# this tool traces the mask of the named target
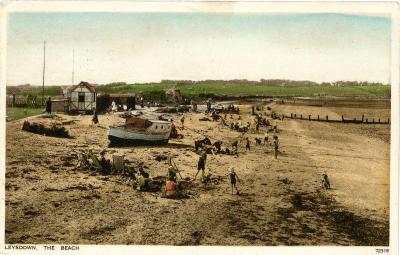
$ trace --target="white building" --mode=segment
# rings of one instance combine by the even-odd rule
[[[67,92],[67,96],[69,99],[69,112],[72,113],[93,113],[93,112],[96,108],[96,91],[94,86],[89,84],[88,82],[84,82],[82,81],[77,85],[70,87]]]

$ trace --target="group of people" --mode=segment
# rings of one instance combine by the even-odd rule
[[[197,176],[201,170],[202,174],[202,179],[204,179],[205,175],[206,162],[207,158],[207,153],[204,151],[199,157],[199,159],[197,165],[197,171],[194,177],[194,180],[196,180]],[[239,178],[235,171],[233,167],[230,168],[229,177],[230,181],[232,190],[232,195],[233,193],[233,189],[235,189],[237,194],[239,194],[239,192],[236,185],[237,181],[239,181]]]
[[[136,109],[136,105],[137,99],[134,97],[128,97],[126,101],[126,105],[124,104],[117,104],[117,103],[114,99],[111,103],[111,110],[112,112],[116,112],[122,110],[126,111],[129,110],[134,110]],[[144,101],[143,97],[139,97],[141,98],[138,100],[141,107],[142,108],[144,108]]]
[[[177,187],[177,174],[182,179],[180,172],[177,167],[172,164],[172,159],[170,159],[170,166],[168,167],[167,178],[164,189],[163,197],[168,198],[177,198],[179,194]],[[197,165],[197,171],[194,176],[193,181],[195,181],[201,170],[202,182],[205,178],[207,154],[205,150],[199,157]],[[239,180],[239,178],[235,171],[233,167],[231,167],[228,174],[233,195],[235,189],[237,194],[240,194],[236,184]]]
[[[197,146],[197,149],[202,148],[202,152],[199,156],[197,164],[197,171],[193,179],[195,181],[201,171],[202,181],[205,179],[205,176],[208,147],[212,147],[216,150],[217,154],[221,149],[222,142],[218,141],[213,144],[209,140],[205,141],[200,139],[201,145]],[[181,175],[177,168],[170,164],[167,175],[167,179],[165,182],[164,192],[163,197],[170,198],[176,198],[178,194],[177,183],[177,174]],[[239,191],[237,187],[237,182],[240,182],[239,178],[233,167],[229,167],[229,173],[225,176],[228,176],[230,181],[232,195],[235,190],[238,195]],[[276,160],[278,158],[279,150],[279,139],[277,135],[273,135],[273,139],[274,155]],[[264,125],[269,126],[270,124],[268,120],[256,114],[257,117],[256,122],[257,126]],[[246,137],[245,142],[245,149],[249,151],[251,150],[251,145],[249,137]],[[241,128],[238,123],[232,123],[231,125],[233,129],[238,130]],[[180,118],[182,129],[184,129],[185,119],[185,115]],[[264,145],[269,145],[269,139],[268,135],[265,135],[264,140]],[[229,111],[236,111],[236,109],[232,104],[228,108]],[[261,144],[262,139],[256,137],[256,145]],[[211,111],[211,105],[210,101],[207,101],[207,109]],[[233,148],[235,145],[237,150],[238,143],[236,140],[236,145],[232,144]],[[250,125],[249,121],[246,127],[248,131]],[[203,147],[205,143],[207,148]]]
[[[273,138],[273,142],[275,159],[279,158],[278,157],[279,151],[279,139],[277,135],[274,135]],[[246,142],[245,146],[245,150],[248,151],[250,151],[251,150],[250,141],[249,137],[246,137],[245,142]],[[270,144],[269,143],[269,139],[268,135],[265,135],[263,144],[266,145]],[[263,141],[259,138],[255,138],[256,144],[257,145],[261,145],[261,141]]]
[[[227,113],[234,113],[239,114],[240,111],[239,108],[240,107],[236,107],[232,104],[228,104],[230,105],[226,108],[225,108],[223,112],[226,114]]]

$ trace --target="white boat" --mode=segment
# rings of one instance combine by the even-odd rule
[[[108,137],[110,141],[110,146],[125,145],[156,145],[167,144],[171,133],[172,123],[168,121],[155,120],[151,120],[137,117],[127,117],[125,124],[119,125],[114,125],[109,127]]]

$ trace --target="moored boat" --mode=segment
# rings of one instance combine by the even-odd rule
[[[111,146],[134,145],[158,145],[167,144],[171,133],[172,123],[168,121],[156,120],[152,120],[136,117],[127,117],[125,124],[119,125],[114,125],[109,127],[109,131],[108,136]]]

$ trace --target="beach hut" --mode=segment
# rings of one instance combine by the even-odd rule
[[[51,98],[51,112],[56,113],[64,113],[68,112],[69,106],[69,101],[67,98],[55,97],[53,98]]]
[[[84,113],[89,114],[93,113],[96,109],[96,92],[95,87],[87,82],[82,81],[77,85],[73,86],[68,89],[67,96],[69,99],[69,113]]]

